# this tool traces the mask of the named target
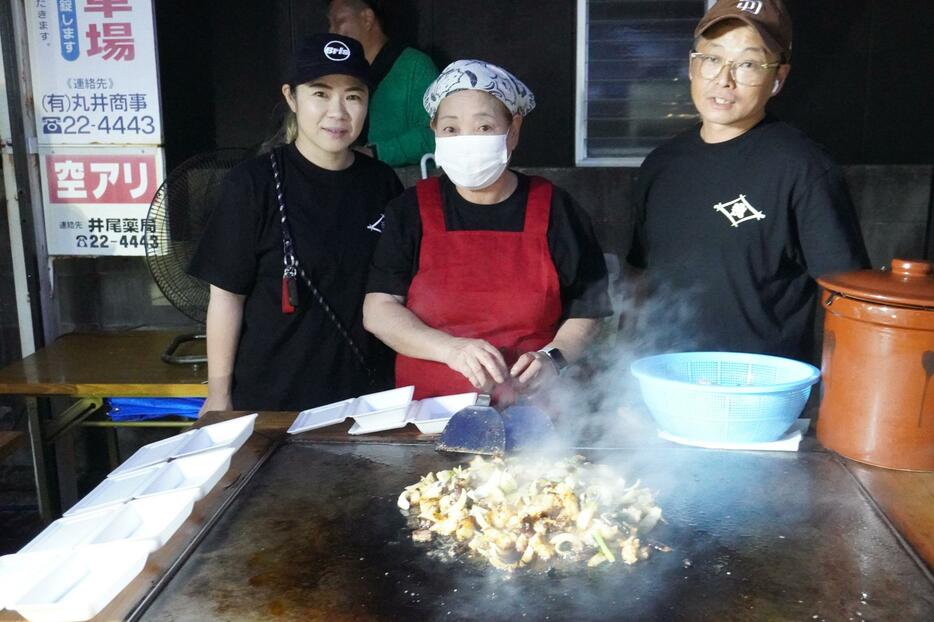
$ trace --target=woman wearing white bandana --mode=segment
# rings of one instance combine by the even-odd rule
[[[475,60],[459,60],[448,66],[426,92],[423,101],[436,137],[436,161],[446,175],[421,181],[387,206],[385,229],[374,256],[364,306],[364,326],[397,352],[396,386],[415,384],[415,399],[478,390],[492,393],[500,405],[514,400],[514,392],[533,392],[581,356],[597,328],[599,318],[611,315],[603,257],[586,213],[563,191],[542,178],[526,176],[508,169],[510,157],[517,145],[523,119],[535,106],[534,96],[522,82],[498,66]]]

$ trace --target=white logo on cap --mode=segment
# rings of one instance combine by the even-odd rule
[[[758,15],[762,9],[763,3],[759,0],[743,0],[737,3],[737,8],[740,10],[752,13]]]
[[[344,42],[336,40],[329,41],[323,49],[325,55],[329,60],[336,61],[343,61],[349,59],[351,54],[349,47]]]

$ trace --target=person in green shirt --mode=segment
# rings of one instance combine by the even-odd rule
[[[330,0],[328,8],[329,30],[334,33],[355,38],[362,44],[366,58],[371,63],[371,82],[374,86],[370,98],[366,144],[357,149],[392,166],[418,164],[424,154],[434,152],[434,136],[422,104],[422,97],[439,72],[430,57],[415,49],[390,40],[384,28],[384,19],[379,0]]]

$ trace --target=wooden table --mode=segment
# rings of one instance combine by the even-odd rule
[[[48,521],[57,513],[51,493],[54,478],[67,484],[61,488],[64,505],[74,500],[73,465],[63,464],[57,455],[55,473],[47,467],[46,447],[57,440],[67,455],[68,436],[74,427],[102,406],[105,397],[202,397],[207,396],[206,365],[171,365],[161,361],[161,354],[179,331],[120,331],[115,332],[77,333],[64,335],[50,345],[0,370],[0,394],[17,395],[35,398],[66,397],[78,401],[58,413],[41,413],[43,405],[31,400],[28,407],[29,438],[33,457],[40,513]]]
[[[180,366],[165,364],[159,356],[176,335],[178,331],[121,331],[117,332],[77,333],[64,335],[48,346],[27,357],[0,370],[0,394],[35,396],[98,397],[202,397],[207,395],[207,387],[203,383],[206,378],[206,366]]]
[[[94,620],[112,620],[139,619],[188,558],[246,485],[253,473],[260,469],[286,435],[285,431],[294,419],[295,413],[260,412],[253,435],[234,456],[228,472],[207,496],[197,503],[192,514],[165,546],[151,554],[144,570]],[[934,473],[908,473],[870,467],[838,458],[861,484],[866,495],[898,531],[910,548],[920,556],[929,568],[934,568],[934,505],[931,501],[934,490]],[[421,435],[411,428],[355,437],[347,436],[349,422],[304,434],[308,438],[324,441],[387,442],[430,443],[434,438]],[[243,412],[208,413],[195,425],[200,426],[248,414]],[[15,612],[3,611],[0,615],[0,622],[22,620]]]

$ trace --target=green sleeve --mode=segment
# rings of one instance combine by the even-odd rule
[[[401,166],[409,164],[418,164],[424,153],[434,153],[434,135],[429,125],[430,120],[422,104],[424,92],[437,76],[438,72],[430,58],[420,52],[414,58],[410,68],[406,98],[406,124],[408,129],[396,136],[375,142],[377,157],[391,166]]]

